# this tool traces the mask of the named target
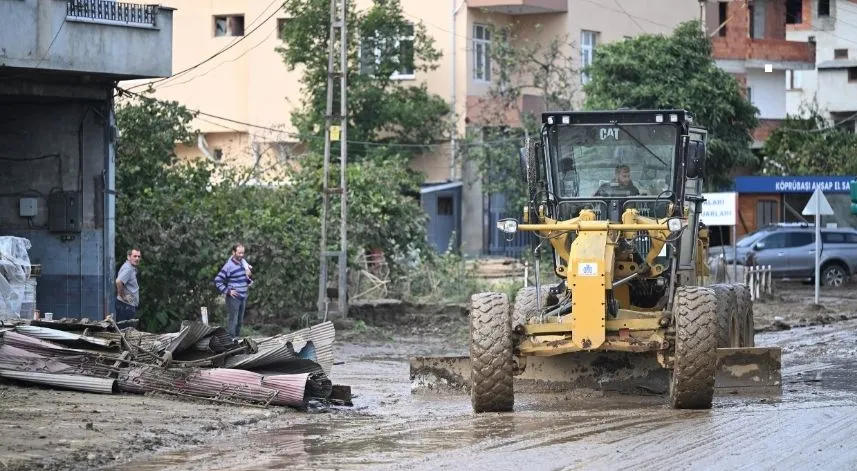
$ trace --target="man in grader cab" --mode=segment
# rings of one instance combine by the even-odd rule
[[[760,386],[764,394],[780,387],[780,348],[754,348],[752,300],[747,285],[736,283],[702,286],[709,235],[701,220],[707,130],[693,125],[693,115],[685,110],[618,110],[582,112],[548,112],[542,114],[542,127],[536,139],[526,139],[521,150],[521,168],[528,192],[521,222],[513,218],[497,221],[497,228],[511,239],[519,230],[532,233],[535,285],[520,289],[512,302],[506,293],[490,292],[472,294],[469,304],[470,357],[415,358],[411,360],[412,391],[440,386],[469,388],[474,412],[513,411],[515,388],[555,391],[559,388],[655,387],[668,393],[673,408],[706,409],[712,406],[716,376],[722,387],[739,388],[746,393]],[[538,253],[544,248],[552,250],[555,279],[541,286]]]

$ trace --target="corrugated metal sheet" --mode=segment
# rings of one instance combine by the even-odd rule
[[[0,377],[4,377],[21,381],[36,383],[61,388],[95,393],[112,394],[118,391],[116,380],[111,378],[98,378],[87,376],[32,372],[5,370],[0,370]]]
[[[280,395],[279,399],[291,406],[302,406],[305,402],[305,391],[309,374],[293,374],[289,375],[262,376],[261,385],[279,390]]]
[[[49,372],[48,373],[68,372],[72,367],[59,361],[45,357],[41,355],[6,344],[0,344],[0,369],[20,371]]]
[[[14,327],[16,331],[25,335],[39,339],[67,343],[81,343],[93,345],[106,348],[113,348],[117,346],[116,342],[107,339],[84,336],[69,332],[43,327],[21,325]]]
[[[198,341],[219,329],[222,330],[224,328],[212,326],[199,322],[184,322],[181,329],[178,334],[167,346],[165,350],[174,354],[179,353],[195,345]]]
[[[167,370],[151,367],[138,367],[123,371],[118,380],[120,389],[127,392],[144,393],[153,391],[172,392],[203,398],[249,403],[279,405],[300,406],[304,404],[304,389],[309,375],[278,375],[268,384],[263,384],[263,376],[246,370],[223,368],[196,370],[187,369],[179,371],[172,369]],[[299,389],[298,383],[302,381],[304,385]]]
[[[7,331],[2,333],[4,343],[21,348],[25,350],[32,351],[37,353],[51,351],[61,351],[68,350],[67,348],[57,344],[18,333],[19,332]]]
[[[312,342],[312,348],[314,351],[314,358],[309,358],[318,362],[327,376],[329,376],[333,365],[334,358],[333,349],[333,345],[335,338],[335,329],[331,321],[327,321],[311,327],[290,333],[264,338],[258,340],[260,351],[265,346],[271,343],[284,344],[291,342],[295,349],[299,351],[304,350],[307,343]]]
[[[226,368],[233,368],[250,369],[275,364],[292,359],[299,358],[290,343],[278,344],[280,343],[268,343],[259,345],[259,349],[257,353],[251,354],[239,354],[228,357],[225,362]]]

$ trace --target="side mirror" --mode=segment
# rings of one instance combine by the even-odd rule
[[[763,242],[758,242],[753,245],[753,249],[757,251],[760,251],[764,249],[765,247],[765,243]]]
[[[686,174],[687,178],[704,178],[705,168],[706,146],[704,142],[695,140],[689,142],[686,158]]]

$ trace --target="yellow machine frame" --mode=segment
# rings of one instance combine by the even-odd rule
[[[653,262],[673,234],[667,223],[675,207],[670,203],[665,219],[657,219],[641,216],[636,209],[626,209],[619,224],[597,220],[594,211],[585,209],[575,218],[565,221],[558,221],[545,216],[543,207],[539,209],[541,223],[529,224],[528,211],[524,211],[524,224],[518,225],[518,230],[538,232],[548,240],[565,264],[556,267],[557,275],[566,278],[572,302],[570,314],[539,319],[531,318],[523,328],[524,339],[517,348],[521,355],[548,356],[580,351],[615,351],[638,352],[667,350],[669,346],[668,337],[669,315],[661,305],[651,308],[618,309],[614,318],[606,319],[607,291],[613,289],[614,280],[636,275],[642,278],[657,278],[668,268]],[[616,247],[620,237],[633,238],[639,231],[647,231],[652,242],[651,248],[645,259],[646,265],[639,267],[631,258],[616,260]],[[615,286],[614,297],[624,306],[630,306],[630,297],[627,285]],[[569,230],[578,234],[573,243],[569,244]]]

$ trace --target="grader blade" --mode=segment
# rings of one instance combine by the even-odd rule
[[[666,394],[669,390],[669,371],[659,364],[655,355],[623,352],[582,352],[544,357],[527,356],[524,371],[513,379],[515,391],[524,393],[590,391],[648,394]],[[728,348],[718,349],[715,390],[721,394],[778,394],[781,386],[781,351],[779,347],[767,348]],[[415,357],[410,359],[410,376],[413,394],[434,393],[468,393],[470,380],[470,359],[465,356]]]

